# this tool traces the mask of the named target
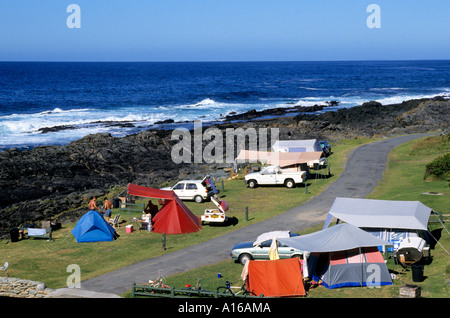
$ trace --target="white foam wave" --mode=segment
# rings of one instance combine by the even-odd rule
[[[177,110],[202,110],[202,109],[214,111],[214,109],[225,110],[229,109],[231,107],[239,107],[239,105],[243,105],[237,103],[235,104],[231,103],[217,102],[212,99],[208,98],[206,98],[199,102],[194,104],[183,104],[167,106],[161,106],[157,108],[166,110],[170,111]]]
[[[168,119],[172,119],[178,122],[200,119],[204,121],[223,120],[226,115],[233,112],[242,113],[252,109],[260,110],[270,108],[294,106],[305,106],[324,105],[330,101],[338,101],[340,105],[331,109],[353,107],[374,99],[384,105],[400,103],[407,100],[440,96],[450,98],[450,87],[440,88],[436,94],[407,94],[399,87],[381,88],[382,89],[390,89],[395,95],[376,92],[368,93],[364,95],[348,94],[340,96],[309,96],[298,98],[281,98],[269,97],[261,98],[253,103],[232,103],[218,102],[210,98],[206,98],[197,103],[161,106],[157,108],[148,106],[128,107],[117,109],[98,109],[94,108],[72,109],[65,110],[60,108],[29,114],[13,114],[0,117],[0,149],[7,145],[12,146],[50,144],[66,143],[83,137],[88,134],[100,132],[109,132],[117,135],[137,132],[140,127],[148,127],[157,122]],[[40,129],[56,127],[59,126],[72,126],[77,129],[67,129],[43,134]],[[110,125],[109,122],[127,122],[134,123],[134,127],[128,127],[117,125]]]
[[[337,100],[334,96],[330,96],[328,97],[308,97],[297,101],[294,105],[297,106],[303,106],[308,107],[306,106],[324,105],[328,102],[332,100]]]
[[[205,99],[200,102],[194,105],[197,106],[206,106],[215,104],[215,101],[209,98],[207,98]]]
[[[378,99],[374,99],[383,105],[396,104],[402,103],[402,102],[415,99],[432,98],[437,96],[450,97],[450,93],[442,93],[438,94],[429,94],[425,95],[421,94],[407,95],[400,95]]]
[[[373,95],[369,94],[356,96],[353,94],[345,94],[339,97],[334,96],[322,97],[305,97],[297,101],[294,105],[297,106],[305,106],[324,105],[331,101],[338,101],[340,107],[350,107],[354,106],[361,105],[365,102],[371,101],[375,101],[379,102],[383,105],[396,104],[402,103],[402,102],[415,99],[432,98],[437,96],[441,96],[445,98],[450,98],[450,88],[444,88],[439,91],[433,94],[397,94],[393,96],[383,97],[377,97],[377,95]],[[390,90],[401,92],[404,88],[389,88]]]
[[[84,112],[92,110],[88,108],[82,109],[75,109],[63,110],[60,108],[55,108],[52,110],[43,111],[36,114],[41,115],[53,114],[62,113],[67,113],[80,112]]]
[[[91,111],[95,111],[95,109],[88,108],[80,109],[75,109],[63,110],[59,108],[55,108],[52,110],[48,110],[36,113],[24,114],[19,114],[15,113],[7,115],[0,116],[0,120],[5,119],[11,119],[27,117],[40,117],[46,115],[58,115],[70,113],[85,113]]]

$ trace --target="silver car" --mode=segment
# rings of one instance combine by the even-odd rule
[[[244,242],[236,244],[232,249],[230,253],[231,258],[236,262],[240,262],[243,266],[248,260],[269,260],[269,253],[270,247],[272,243],[272,239],[269,239],[261,241],[257,239],[255,242]],[[303,255],[303,251],[284,245],[277,241],[278,254],[280,259],[286,258],[299,257]],[[287,237],[292,237],[299,236],[299,234],[289,232]],[[266,237],[270,237],[270,234],[266,233]]]

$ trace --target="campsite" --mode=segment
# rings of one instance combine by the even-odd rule
[[[142,260],[166,254],[174,251],[224,234],[264,220],[305,202],[322,191],[333,182],[333,178],[311,179],[307,194],[304,187],[289,189],[282,187],[264,187],[249,190],[242,180],[234,179],[225,181],[222,194],[230,204],[227,214],[239,220],[236,224],[225,226],[202,226],[201,230],[183,234],[163,235],[159,233],[138,230],[140,223],[132,221],[141,216],[142,212],[122,211],[121,216],[122,222],[115,228],[119,236],[116,240],[107,242],[78,243],[70,232],[76,225],[66,225],[54,232],[52,242],[36,239],[28,239],[0,246],[3,255],[8,255],[10,275],[43,281],[52,288],[59,288],[65,285],[67,276],[66,266],[75,260],[83,269],[83,279],[94,277]],[[423,179],[423,166],[443,151],[426,148],[427,144],[420,141],[413,141],[400,146],[391,153],[387,170],[381,183],[370,196],[372,199],[395,200],[420,200],[423,204],[448,215],[448,197],[436,195],[425,195],[426,192],[449,192],[445,181]],[[372,297],[385,298],[398,297],[399,288],[407,284],[414,284],[422,286],[422,297],[440,298],[448,296],[449,255],[437,244],[431,251],[433,262],[425,267],[425,279],[421,282],[412,282],[412,271],[395,264],[392,258],[387,260],[387,269],[394,271],[397,278],[392,280],[393,284],[376,288],[365,287],[328,289],[323,286],[308,287],[308,297]],[[213,289],[228,280],[239,286],[241,282],[242,265],[227,260],[213,265],[166,277],[166,284],[182,287],[187,283],[194,284],[198,277],[205,288]],[[347,154],[356,147],[374,141],[369,139],[347,140],[333,145],[333,156],[328,159],[332,169],[333,177],[339,176],[344,169]],[[185,206],[199,217],[205,208],[211,207],[211,202],[198,203],[192,202],[184,202]],[[432,223],[433,229],[441,229],[440,243],[448,249],[450,239],[440,223]],[[303,236],[323,230],[324,222],[318,225],[298,232]],[[133,233],[127,233],[126,228],[128,224],[134,224]],[[143,198],[135,203],[145,204],[149,199]],[[119,194],[124,189],[116,189],[112,196]],[[113,209],[113,218],[121,209]],[[122,295],[129,298],[132,292],[126,292]],[[246,200],[239,200],[243,192],[246,196]],[[336,225],[332,221],[328,228],[332,228]],[[143,276],[143,281],[151,278]]]

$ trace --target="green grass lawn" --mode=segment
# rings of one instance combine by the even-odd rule
[[[450,193],[449,182],[442,180],[424,179],[425,165],[440,156],[450,151],[450,143],[447,137],[425,137],[418,141],[411,141],[400,146],[390,153],[388,165],[382,181],[368,197],[374,199],[419,201],[436,211],[443,213],[446,229],[440,223],[430,222],[429,227],[430,231],[439,238],[439,242],[431,252],[434,261],[429,265],[426,264],[424,274],[426,278],[422,283],[413,283],[410,270],[400,274],[400,281],[396,283],[393,289],[393,294],[398,295],[398,287],[408,283],[422,285],[422,297],[445,298],[450,297],[449,283],[450,279],[450,256],[446,253],[450,251],[450,234],[446,231],[450,231],[448,224],[450,220]],[[431,195],[425,193],[436,193],[445,195]],[[429,219],[436,220],[436,216]]]
[[[446,181],[434,180],[424,180],[425,164],[432,161],[436,157],[450,150],[448,146],[443,146],[438,142],[440,137],[427,138],[406,143],[396,148],[389,154],[387,168],[382,180],[373,192],[367,197],[374,199],[399,200],[417,200],[434,209],[443,213],[448,222],[450,214],[449,208],[450,204],[450,197],[442,195],[425,195],[424,192],[450,193],[449,186]],[[413,281],[410,267],[405,270],[399,265],[394,264],[393,259],[387,259],[388,269],[394,272],[398,278],[393,280],[393,285],[376,288],[363,287],[359,288],[342,288],[329,290],[322,286],[308,290],[308,296],[314,298],[394,298],[399,296],[399,288],[407,284],[420,285],[422,289],[421,296],[431,298],[448,298],[450,294],[449,286],[450,276],[450,256],[445,252],[450,250],[450,237],[444,228],[439,241],[443,248],[437,244],[431,251],[433,261],[430,265],[426,265],[424,271],[425,281],[418,283]],[[227,280],[238,286],[243,283],[240,277],[243,266],[230,260],[207,266],[191,271],[167,277],[167,283],[176,288],[184,287],[186,283],[195,285],[198,276],[204,288],[212,290],[221,285]],[[312,233],[321,229],[322,224],[298,232],[302,234]],[[443,229],[439,223],[430,223],[430,230]],[[217,273],[221,273],[222,278],[218,278]],[[129,296],[130,292],[123,295]]]
[[[76,224],[66,224],[60,229],[53,232],[53,242],[37,239],[28,239],[6,244],[6,240],[0,241],[0,262],[8,261],[10,265],[8,270],[11,277],[16,277],[44,282],[48,287],[55,288],[65,287],[68,275],[67,266],[71,264],[78,264],[81,269],[81,279],[83,280],[107,273],[139,261],[175,251],[194,244],[210,239],[271,217],[303,203],[321,192],[342,173],[348,152],[358,146],[371,141],[370,139],[354,139],[343,141],[333,145],[334,155],[329,159],[333,177],[329,179],[312,180],[309,184],[307,194],[303,186],[292,189],[287,189],[283,187],[260,187],[256,189],[248,189],[242,180],[224,180],[224,191],[219,194],[231,205],[227,215],[238,220],[237,224],[224,227],[204,225],[200,232],[180,235],[166,235],[166,250],[162,250],[162,234],[136,231],[130,234],[125,232],[125,225],[130,224],[133,217],[140,217],[142,213],[121,211],[113,208],[113,217],[120,212],[122,222],[117,230],[120,236],[118,240],[111,242],[78,243],[70,232]],[[210,201],[200,204],[192,202],[185,202],[191,211],[199,217],[205,209],[214,207]],[[246,207],[248,207],[248,222],[245,218]],[[142,198],[139,202],[146,203],[148,199]],[[241,177],[245,175],[245,171],[241,171]],[[121,189],[115,189],[116,194]],[[217,185],[220,190],[222,185]],[[136,229],[138,224],[134,223]]]
[[[121,212],[123,222],[118,229],[121,238],[112,242],[77,243],[70,232],[76,224],[67,224],[53,233],[54,240],[50,242],[43,240],[31,239],[5,244],[6,240],[0,241],[0,261],[9,261],[9,276],[40,281],[52,288],[65,287],[68,274],[66,270],[69,264],[78,264],[81,269],[82,280],[101,275],[139,261],[174,251],[266,219],[303,203],[320,193],[344,171],[347,153],[359,146],[376,140],[372,139],[353,139],[342,141],[333,145],[334,154],[329,160],[333,177],[329,179],[310,180],[307,195],[304,187],[289,189],[282,187],[262,187],[255,189],[248,189],[242,180],[224,180],[224,190],[220,195],[231,205],[227,215],[238,220],[238,224],[224,227],[204,225],[200,232],[181,235],[168,235],[166,239],[166,250],[162,251],[162,238],[161,234],[136,231],[130,234],[125,233],[125,225],[130,224],[133,217],[140,217],[140,213],[131,213]],[[424,165],[443,151],[432,154],[421,150],[423,146],[416,147],[414,141],[397,148],[390,154],[388,168],[380,185],[371,195],[372,198],[382,198],[412,200],[418,200],[435,209],[448,213],[448,197],[420,194],[427,191],[450,192],[441,181],[423,180]],[[167,283],[180,289],[186,284],[195,285],[198,276],[204,287],[212,290],[228,279],[235,285],[241,284],[240,276],[243,266],[234,263],[230,260],[184,273],[167,277]],[[411,272],[400,275],[401,279],[391,287],[365,289],[363,294],[359,288],[348,288],[337,291],[319,287],[309,291],[309,296],[318,297],[397,297],[399,286],[411,281]],[[423,284],[432,284],[432,280],[438,279],[436,290],[428,290],[425,285],[423,293],[428,297],[449,297],[448,288],[444,281],[449,275],[448,262],[437,246],[432,252],[433,263],[425,268],[426,279]],[[186,202],[194,214],[200,216],[204,209],[213,207],[211,202],[202,203]],[[443,245],[449,247],[448,239],[443,231],[441,240]],[[319,226],[302,231],[301,233],[314,232],[322,227]],[[245,210],[248,206],[248,221],[245,220]],[[216,277],[220,271],[223,278]],[[120,212],[115,208],[113,215]],[[436,276],[431,270],[436,270]],[[148,201],[143,198],[142,203]]]

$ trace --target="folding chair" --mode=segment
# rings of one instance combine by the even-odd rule
[[[120,214],[117,214],[114,219],[110,219],[109,222],[112,226],[116,227],[120,226],[119,225]]]

